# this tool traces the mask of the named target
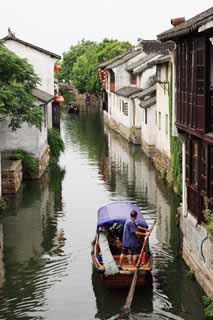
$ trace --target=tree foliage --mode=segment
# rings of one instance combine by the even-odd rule
[[[39,78],[35,73],[32,66],[28,64],[26,60],[19,57],[10,51],[0,42],[0,120],[9,119],[9,126],[14,130],[21,127],[21,125],[23,122],[40,127],[42,121],[43,115],[41,108],[36,104],[36,100],[32,95],[32,89],[36,87],[39,82]]]
[[[82,93],[88,92],[89,93],[94,93],[100,90],[101,87],[97,72],[98,66],[101,63],[109,59],[113,58],[121,53],[130,49],[131,48],[131,44],[127,42],[121,42],[116,40],[104,39],[101,43],[97,43],[83,40],[75,46],[71,46],[70,50],[64,54],[62,66],[61,70],[59,74],[59,79],[63,79],[67,81],[71,80],[77,89]]]
[[[64,152],[65,148],[64,142],[63,141],[58,130],[53,128],[48,130],[48,144],[50,148],[50,152],[51,162],[54,163],[54,162],[57,163],[60,156],[61,152]]]
[[[83,39],[76,44],[77,45],[72,45],[69,50],[63,54],[63,64],[62,62],[60,73],[59,71],[58,76],[59,80],[64,80],[67,82],[72,79],[72,71],[74,63],[76,63],[77,59],[82,55],[91,47],[95,45],[95,43],[91,41],[87,41]]]

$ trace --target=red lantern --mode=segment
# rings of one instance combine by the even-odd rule
[[[57,64],[55,64],[54,67],[54,71],[56,72],[60,70],[61,69],[61,65]]]
[[[60,104],[64,103],[64,97],[63,96],[55,95],[54,99],[56,99],[54,100]]]

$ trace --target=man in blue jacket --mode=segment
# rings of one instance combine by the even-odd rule
[[[124,227],[122,242],[122,252],[120,256],[119,266],[122,268],[122,266],[124,255],[128,255],[133,256],[133,264],[136,265],[137,261],[137,256],[139,244],[138,237],[143,236],[145,235],[147,230],[140,226],[139,229],[145,232],[142,232],[138,231],[138,228],[135,221],[137,218],[137,212],[135,211],[131,211],[130,216],[130,218],[125,222]]]

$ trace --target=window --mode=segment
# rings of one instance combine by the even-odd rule
[[[168,116],[166,113],[165,118],[165,134],[168,135]]]
[[[124,115],[128,116],[128,103],[123,101],[122,104],[122,111]]]
[[[132,73],[131,71],[130,76],[130,84],[135,85],[136,85],[137,81],[137,75]]]
[[[158,65],[157,64],[156,73],[157,82],[160,82],[161,80],[161,67],[162,66]]]
[[[157,127],[157,111],[155,111],[155,124]]]
[[[147,124],[147,109],[143,110],[145,111],[145,124]]]
[[[161,112],[158,112],[158,129],[161,130]]]

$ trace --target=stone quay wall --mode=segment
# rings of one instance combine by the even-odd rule
[[[189,212],[184,216],[182,209],[183,208],[179,208],[180,227],[182,234],[182,256],[186,263],[193,273],[198,282],[205,292],[207,296],[213,298],[213,242],[209,240],[205,226],[201,224],[197,224],[197,220]]]
[[[5,194],[13,194],[17,193],[22,183],[23,176],[22,165],[22,161],[20,160],[5,160],[3,161],[2,162],[2,193]]]

